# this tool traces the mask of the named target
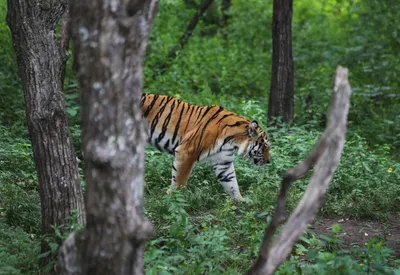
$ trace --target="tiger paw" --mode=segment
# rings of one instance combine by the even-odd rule
[[[246,200],[240,195],[236,196],[234,198],[235,201],[243,202],[246,202]]]

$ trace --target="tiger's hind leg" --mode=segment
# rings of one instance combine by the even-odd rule
[[[233,159],[231,160],[213,159],[211,162],[214,171],[224,189],[225,193],[226,193],[232,197],[233,199],[241,201],[244,200],[240,193],[240,191],[238,185],[234,168]]]
[[[173,187],[184,187],[187,183],[189,177],[194,165],[196,162],[196,158],[192,157],[194,156],[188,152],[184,146],[178,146],[175,151],[175,156],[173,164],[172,171],[171,188],[166,193],[171,193]]]

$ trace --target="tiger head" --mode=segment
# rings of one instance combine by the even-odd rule
[[[239,154],[244,157],[248,157],[252,159],[255,165],[260,165],[258,166],[264,165],[270,163],[271,159],[270,154],[270,142],[265,132],[259,127],[258,122],[254,120],[254,121],[250,122],[248,128],[248,138],[245,146],[239,149]]]

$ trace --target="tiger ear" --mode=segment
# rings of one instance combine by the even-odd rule
[[[257,130],[258,126],[258,122],[255,120],[251,122],[250,122],[248,130],[249,134],[249,136],[253,138],[253,137],[257,137],[258,135]]]

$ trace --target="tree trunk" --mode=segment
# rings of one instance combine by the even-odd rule
[[[68,54],[61,50],[60,43],[56,38],[56,25],[67,8],[66,3],[60,0],[49,2],[34,0],[8,0],[7,22],[10,28],[23,86],[28,127],[31,140],[33,153],[40,189],[42,220],[42,235],[52,235],[54,231],[51,226],[65,224],[67,216],[71,216],[72,211],[76,209],[82,213],[79,221],[83,224],[85,220],[83,199],[76,160],[74,156],[74,152],[70,142],[66,109],[63,96],[63,74]],[[54,256],[41,261],[42,266],[49,262],[54,260]],[[42,252],[48,251],[47,243],[42,242]]]
[[[104,0],[91,1],[71,0],[70,7],[73,47],[78,67],[78,73],[82,91],[83,150],[85,155],[85,172],[87,191],[86,209],[87,213],[87,225],[85,230],[71,235],[61,247],[59,260],[62,274],[143,274],[143,256],[145,242],[152,232],[152,226],[143,216],[143,194],[145,134],[140,107],[143,63],[152,22],[158,7],[158,0],[138,1]]]
[[[272,67],[271,86],[269,99],[268,114],[269,123],[275,117],[281,117],[283,122],[286,122],[290,124],[293,122],[294,110],[293,73],[294,75],[292,49],[292,18],[293,0],[274,0],[273,5],[272,39],[273,40],[272,61]]]

